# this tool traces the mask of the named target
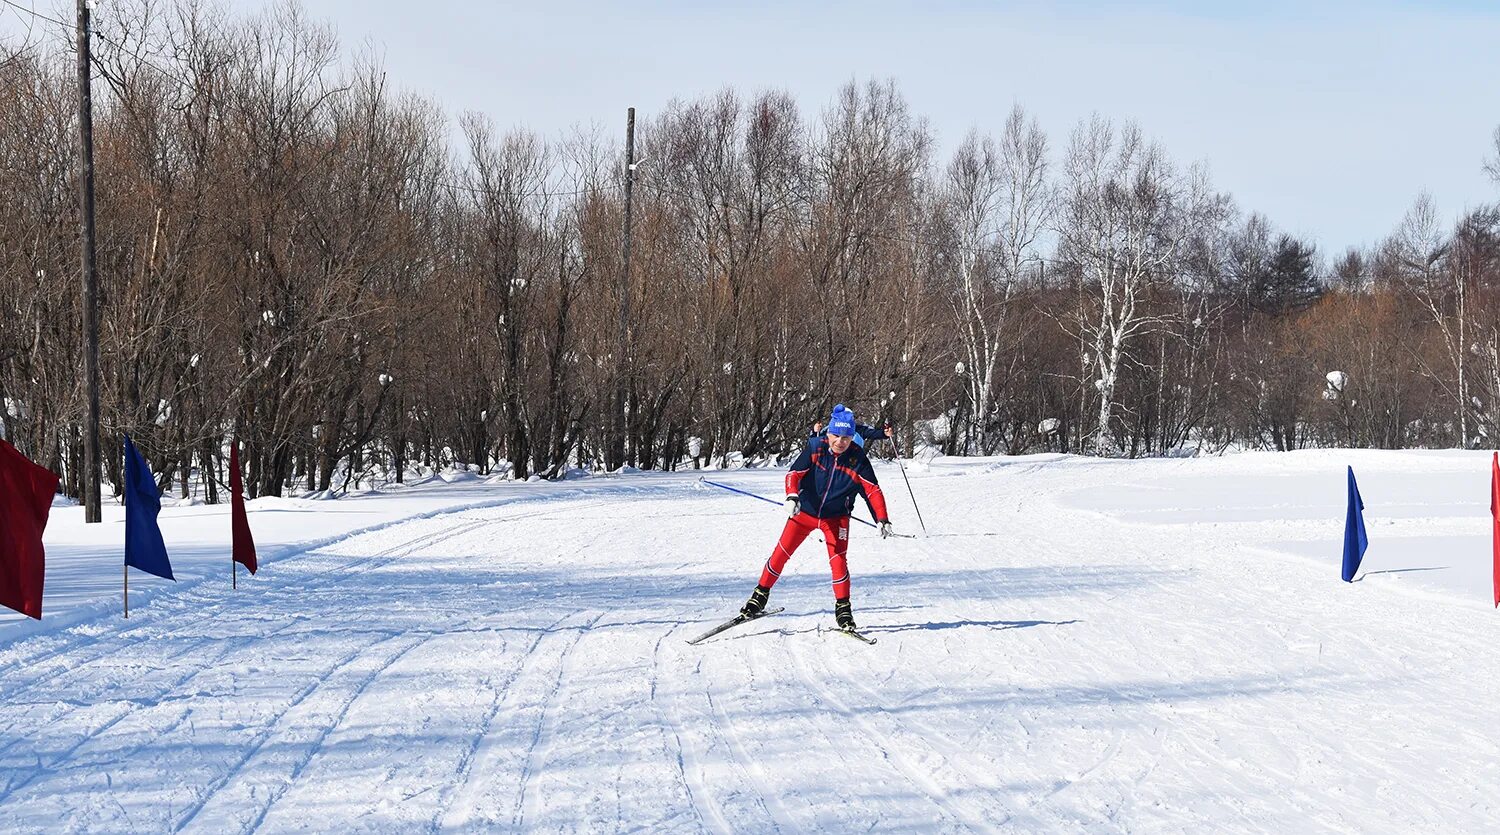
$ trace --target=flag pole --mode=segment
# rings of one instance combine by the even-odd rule
[[[231,547],[231,561],[232,589],[237,590],[237,566],[234,558],[233,547]],[[237,439],[231,438],[232,447],[231,456],[232,460],[237,458]],[[231,492],[230,501],[232,508],[237,494],[232,493],[234,487],[230,487]],[[235,475],[238,475],[237,468]],[[231,481],[235,480],[232,476]]]
[[[1495,607],[1500,609],[1500,451],[1496,451],[1492,457],[1491,511],[1492,519],[1493,581]]]
[[[123,566],[124,592],[124,617],[128,620],[128,564]]]

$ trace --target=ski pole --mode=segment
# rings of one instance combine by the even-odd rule
[[[783,504],[772,499],[700,477],[700,482],[736,493],[754,498],[778,506]],[[852,515],[848,518],[874,528],[879,527],[874,523]],[[904,538],[916,538],[911,534],[891,533],[892,536]]]
[[[893,454],[902,474],[907,487],[924,534],[927,533],[922,516],[904,467],[898,454]]]
[[[761,500],[779,507],[783,504],[769,498],[700,477],[699,481],[706,484],[724,489],[729,491]],[[851,515],[850,518],[856,521],[871,527],[878,527],[873,523],[868,521]]]
[[[700,477],[699,481],[703,483],[743,495],[758,499],[780,507],[781,503],[765,497],[723,484]]]

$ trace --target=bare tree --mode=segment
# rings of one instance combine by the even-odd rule
[[[1324,278],[1315,248],[1254,213],[1231,229],[1232,205],[1199,168],[1179,169],[1135,127],[1093,118],[1074,131],[1058,172],[1048,168],[1046,137],[1018,106],[995,136],[972,132],[944,165],[933,165],[931,133],[890,81],[849,83],[810,118],[786,92],[722,92],[670,105],[642,125],[633,228],[627,462],[644,468],[776,458],[796,448],[816,414],[843,400],[871,424],[883,420],[950,452],[1061,450],[1157,455],[1196,439],[1288,449],[1308,444],[1470,444],[1500,435],[1500,209],[1478,206],[1449,229],[1424,199],[1378,252],[1348,251]],[[460,148],[449,154],[447,118],[434,102],[403,92],[368,53],[344,56],[332,31],[289,2],[248,17],[201,0],[118,0],[100,12],[96,111],[105,436],[131,432],[164,479],[214,499],[228,439],[241,437],[253,493],[343,489],[369,474],[456,465],[552,478],[602,461],[607,426],[600,393],[614,389],[622,210],[618,140],[597,132],[557,142],[465,117]],[[76,248],[75,103],[65,37],[0,43],[0,433],[80,487],[82,400],[75,362],[81,343]],[[1485,170],[1500,183],[1500,131]]]
[[[950,299],[964,356],[971,442],[985,455],[996,449],[994,410],[1000,387],[997,377],[1004,354],[1018,360],[1016,352],[1006,350],[1006,342],[1015,340],[1011,304],[1027,276],[1042,264],[1036,243],[1050,216],[1051,202],[1047,187],[1047,140],[1034,119],[1029,122],[1019,105],[1011,111],[1000,143],[972,131],[958,149],[948,167],[943,192],[944,211],[953,227],[953,269],[956,274]]]
[[[1455,406],[1453,417],[1457,424],[1459,445],[1468,447],[1471,406],[1468,391],[1468,349],[1469,345],[1471,278],[1449,261],[1453,243],[1439,218],[1432,197],[1425,192],[1420,194],[1394,234],[1385,243],[1383,251],[1401,288],[1422,307],[1442,340],[1444,355],[1453,372],[1452,378],[1429,368],[1429,373],[1442,382]]]
[[[1446,265],[1456,292],[1454,304],[1462,309],[1465,321],[1461,325],[1461,353],[1463,410],[1469,413],[1478,434],[1470,442],[1500,437],[1500,205],[1472,210],[1462,218],[1453,235]]]
[[[1494,155],[1485,161],[1484,169],[1495,182],[1500,186],[1500,127],[1496,127],[1493,138],[1493,149]]]
[[[826,397],[838,397],[832,391],[865,388],[878,392],[869,377],[891,364],[895,357],[869,358],[876,364],[838,360],[864,360],[865,355],[854,343],[865,329],[864,311],[890,273],[891,254],[902,247],[906,221],[915,216],[912,206],[922,189],[921,180],[927,169],[932,140],[926,122],[913,114],[893,82],[870,82],[864,85],[847,84],[824,113],[811,144],[806,192],[808,216],[797,243],[810,286],[808,291],[818,297],[823,347],[830,359],[806,386]]]
[[[1149,304],[1152,291],[1171,286],[1185,252],[1185,246],[1215,215],[1216,203],[1204,171],[1199,166],[1179,174],[1158,145],[1146,141],[1138,127],[1130,123],[1117,133],[1108,121],[1096,115],[1074,130],[1065,162],[1057,230],[1062,258],[1073,265],[1087,288],[1087,306],[1079,310],[1076,325],[1086,344],[1085,367],[1094,371],[1098,405],[1093,447],[1102,454],[1115,449],[1112,421],[1116,405],[1116,391],[1133,339],[1160,324]]]

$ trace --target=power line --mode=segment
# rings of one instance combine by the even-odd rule
[[[970,252],[978,254],[990,254],[996,251],[994,247],[975,246],[914,235],[867,230],[862,233],[870,237],[894,242],[934,248]],[[697,202],[707,202],[709,206],[739,211],[749,215],[754,214],[757,210],[747,206],[697,194],[648,182],[641,184],[659,195],[674,196]],[[1026,262],[1046,266],[1069,267],[1084,267],[1086,262],[1035,255],[1024,258]],[[1327,277],[1334,280],[1361,279],[1375,280],[1384,277],[1381,273],[1363,272],[1352,274],[1338,274],[1331,272]],[[793,198],[805,204],[812,202],[804,198]]]
[[[32,36],[35,29],[35,21],[22,18],[17,13],[16,17],[25,27],[25,34],[22,40],[20,48],[8,59],[0,64],[0,68],[4,68],[14,62],[19,62],[31,44],[32,40]]]
[[[74,24],[37,12],[35,9],[20,5],[12,0],[0,0],[7,5],[21,12],[24,12],[36,18],[58,24],[70,29],[75,28]]]
[[[90,35],[109,44],[125,54],[135,58],[143,65],[147,66],[187,87],[196,87],[194,83],[186,80],[177,74],[154,63],[139,53],[129,49],[119,42],[91,27]],[[13,0],[0,0],[7,6],[30,15],[35,18],[62,26],[70,31],[76,29],[76,25],[38,12],[34,9],[23,6]],[[100,63],[96,58],[92,63],[98,67]]]
[[[524,199],[539,196],[545,198],[579,196],[599,193],[604,189],[594,188],[555,191],[539,188],[523,191],[491,189],[463,184],[440,178],[421,175],[412,175],[412,179],[443,187],[465,192],[479,196],[498,197],[518,197]]]
[[[598,193],[601,189],[595,188],[556,191],[540,188],[524,191],[503,190],[474,186],[445,179],[411,174],[410,179],[479,196],[494,197],[518,197],[525,199],[539,196],[548,199],[558,197],[572,197]],[[199,81],[188,79],[162,66],[139,52],[112,38],[101,33],[95,27],[90,34],[138,61],[140,65],[147,67],[187,88],[198,89]],[[5,5],[36,18],[62,26],[70,30],[76,29],[75,25],[19,4],[13,0],[0,0]],[[94,63],[97,67],[101,62],[95,59]]]
[[[195,90],[199,87],[196,81],[186,79],[179,75],[156,64],[139,53],[128,49],[122,44],[96,31],[93,35],[114,47],[121,52],[136,59],[141,64],[155,70],[159,73],[183,86]],[[100,63],[96,60],[96,65]]]
[[[867,230],[863,233],[870,237],[896,242],[931,247],[935,249],[953,249],[981,254],[994,253],[994,248],[966,245],[950,241],[940,241],[932,238],[871,230]],[[695,194],[654,184],[646,184],[647,188],[651,189],[659,195],[670,195],[697,201],[703,201],[703,195]],[[1082,266],[1081,262],[1069,261],[1038,256],[1032,256],[1025,259],[1028,263],[1053,264],[1072,266]],[[709,205],[739,211],[752,215],[756,210],[749,207],[720,200],[711,200]],[[810,203],[804,199],[802,203]]]
[[[559,197],[574,197],[599,193],[603,190],[596,188],[554,191],[539,188],[524,192],[478,187],[445,179],[420,175],[410,175],[412,179],[478,196],[527,199],[538,196],[548,199]],[[942,241],[920,236],[868,230],[863,233],[869,237],[900,243],[981,254],[994,253],[994,247],[973,246],[950,241]],[[134,51],[113,39],[94,30],[93,35],[147,66],[186,87],[196,89],[199,84],[162,67],[138,52]],[[0,0],[1,3],[39,19],[72,29],[74,25],[19,4],[13,0]],[[659,195],[667,194],[695,201],[704,201],[704,196],[662,186],[648,182],[641,182],[643,186],[654,191]],[[1083,262],[1045,257],[1037,255],[1024,260],[1044,266],[1079,267],[1084,266]],[[752,214],[757,210],[746,206],[709,198],[710,205]],[[1373,279],[1379,277],[1372,273],[1361,273],[1337,278]]]
[[[415,175],[411,178],[430,184],[485,197],[518,197],[525,199],[539,195],[545,198],[560,197],[573,197],[597,193],[600,189],[585,189],[566,191],[548,191],[541,188],[526,192],[499,190],[472,186],[443,179]],[[869,232],[870,236],[899,242],[925,246],[951,248],[979,253],[992,251],[981,247],[975,247],[908,236],[899,236],[889,233]],[[95,31],[94,35],[122,52],[187,87],[196,88],[197,84],[161,67],[137,52],[132,51],[116,41]],[[72,28],[65,22],[39,13],[10,0],[0,0],[6,4],[41,19]],[[665,188],[649,183],[642,184],[659,193],[667,193],[697,201],[703,196]],[[724,201],[717,201],[715,205],[752,214],[753,209]],[[1052,259],[1038,258],[1028,260],[1040,263],[1065,263]]]

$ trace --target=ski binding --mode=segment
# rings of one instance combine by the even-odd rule
[[[852,638],[856,639],[869,645],[873,645],[877,643],[877,638],[866,635],[852,628],[833,628],[832,632],[844,634]]]

